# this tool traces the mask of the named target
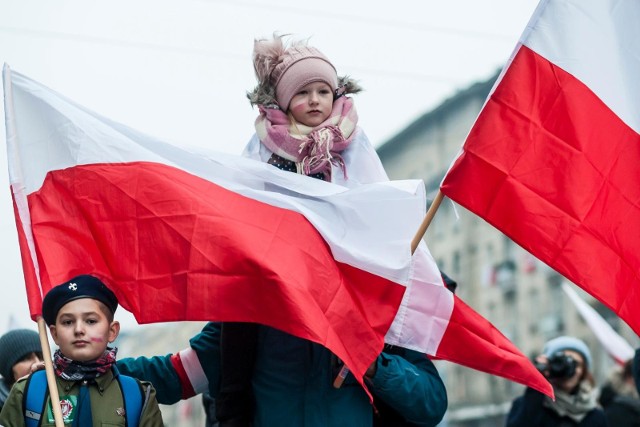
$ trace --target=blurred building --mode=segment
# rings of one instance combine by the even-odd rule
[[[118,358],[145,356],[162,356],[179,351],[189,346],[189,339],[198,333],[204,327],[204,322],[171,322],[136,326],[124,328],[114,344],[118,349]],[[198,395],[190,399],[181,401],[173,405],[160,405],[165,426],[196,427],[203,427],[205,423],[205,414],[202,403],[202,396]]]
[[[441,270],[458,282],[457,294],[473,308],[490,321],[526,355],[532,357],[539,353],[546,340],[564,334],[576,336],[587,342],[593,352],[596,380],[601,384],[613,363],[584,323],[561,287],[564,278],[528,253],[480,218],[445,198],[424,238]],[[456,156],[498,75],[486,81],[477,83],[458,93],[433,110],[420,117],[377,150],[390,179],[422,179],[425,183],[429,200],[433,200],[446,171]],[[447,427],[493,427],[502,425],[512,400],[523,392],[523,386],[504,379],[446,362],[438,362],[438,368],[446,381],[450,404],[446,420]],[[637,345],[637,337],[616,315],[572,284],[582,297],[599,311],[617,331],[627,338],[632,345]]]

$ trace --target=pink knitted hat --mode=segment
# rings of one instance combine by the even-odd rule
[[[292,97],[303,87],[308,84],[319,81],[328,83],[332,91],[336,90],[339,84],[349,87],[347,92],[355,93],[360,90],[356,83],[347,78],[339,79],[335,68],[324,54],[315,48],[311,47],[300,41],[287,46],[283,42],[283,36],[274,35],[273,39],[267,39],[255,40],[254,45],[253,59],[258,85],[248,96],[252,104],[265,105],[276,103],[282,111],[287,111]]]
[[[337,73],[335,68],[325,56],[316,48],[305,46],[294,46],[286,50],[281,62],[275,67],[272,73],[271,78],[276,90],[276,101],[283,111],[287,111],[292,98],[300,89],[308,84],[315,82],[325,82],[330,86],[332,91],[336,90],[338,82]]]

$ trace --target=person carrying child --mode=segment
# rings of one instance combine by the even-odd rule
[[[42,315],[58,348],[54,353],[53,362],[64,423],[74,426],[108,425],[135,427],[163,427],[163,422],[152,385],[120,374],[115,366],[117,349],[107,346],[119,336],[120,323],[114,320],[114,313],[118,305],[116,296],[97,278],[83,274],[51,289],[43,300]],[[40,370],[15,383],[0,414],[0,425],[16,427],[47,426],[55,425],[44,371]]]
[[[381,420],[365,392],[352,375],[348,375],[342,387],[336,388],[332,383],[341,369],[341,362],[325,347],[266,326],[247,323],[208,323],[200,334],[191,339],[191,347],[171,356],[122,360],[119,366],[123,372],[152,381],[157,386],[159,401],[170,403],[208,389],[216,402],[216,415],[221,427],[306,426],[435,426],[443,418],[447,405],[446,389],[434,365],[424,354],[388,345],[366,372],[365,381],[378,402],[375,407],[393,415],[391,420]],[[300,41],[285,45],[282,36],[274,35],[273,39],[255,40],[253,62],[258,84],[248,95],[251,104],[258,107],[259,115],[255,123],[256,133],[245,148],[243,155],[275,166],[281,169],[334,183],[351,188],[364,184],[388,180],[378,156],[362,130],[357,126],[358,118],[353,100],[348,96],[361,90],[355,81],[347,77],[338,77],[335,67],[319,50]]]

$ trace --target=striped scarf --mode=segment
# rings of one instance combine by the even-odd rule
[[[340,154],[351,143],[358,118],[356,110],[352,100],[344,96],[334,101],[331,115],[321,124],[313,128],[297,123],[291,123],[288,116],[278,109],[259,106],[260,114],[256,120],[255,126],[258,137],[265,146],[275,154],[296,164],[297,173],[308,175],[323,173],[327,181],[331,181],[331,168],[332,164],[341,168],[346,178],[346,171],[344,161]]]
[[[108,347],[102,355],[96,360],[89,362],[79,362],[68,358],[61,353],[59,349],[54,353],[53,362],[56,375],[66,380],[74,381],[89,380],[96,378],[108,371],[115,364],[116,360],[117,348],[112,348]]]

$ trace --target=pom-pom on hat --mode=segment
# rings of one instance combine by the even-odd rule
[[[588,368],[591,369],[592,364],[592,360],[589,348],[587,346],[583,341],[577,338],[568,336],[561,336],[548,341],[543,348],[543,353],[548,357],[557,352],[557,351],[570,350],[576,351],[582,355]]]
[[[12,367],[19,361],[32,353],[41,353],[42,350],[38,333],[32,330],[26,329],[16,329],[8,332],[0,337],[0,374],[8,384],[13,384],[14,380]]]
[[[252,104],[267,105],[275,103],[286,113],[292,98],[300,89],[308,84],[319,81],[327,83],[333,92],[340,86],[345,86],[345,93],[356,93],[361,90],[357,83],[346,77],[338,77],[335,67],[324,54],[314,47],[309,46],[303,41],[297,41],[288,46],[283,41],[283,35],[274,35],[273,39],[262,39],[254,41],[253,62],[258,84],[254,90],[247,95]]]
[[[90,275],[82,275],[74,278],[53,288],[48,292],[43,300],[42,312],[45,322],[49,325],[54,324],[59,310],[66,304],[74,300],[82,298],[90,298],[104,303],[113,314],[117,308],[118,304],[116,296],[104,283],[95,277]]]

